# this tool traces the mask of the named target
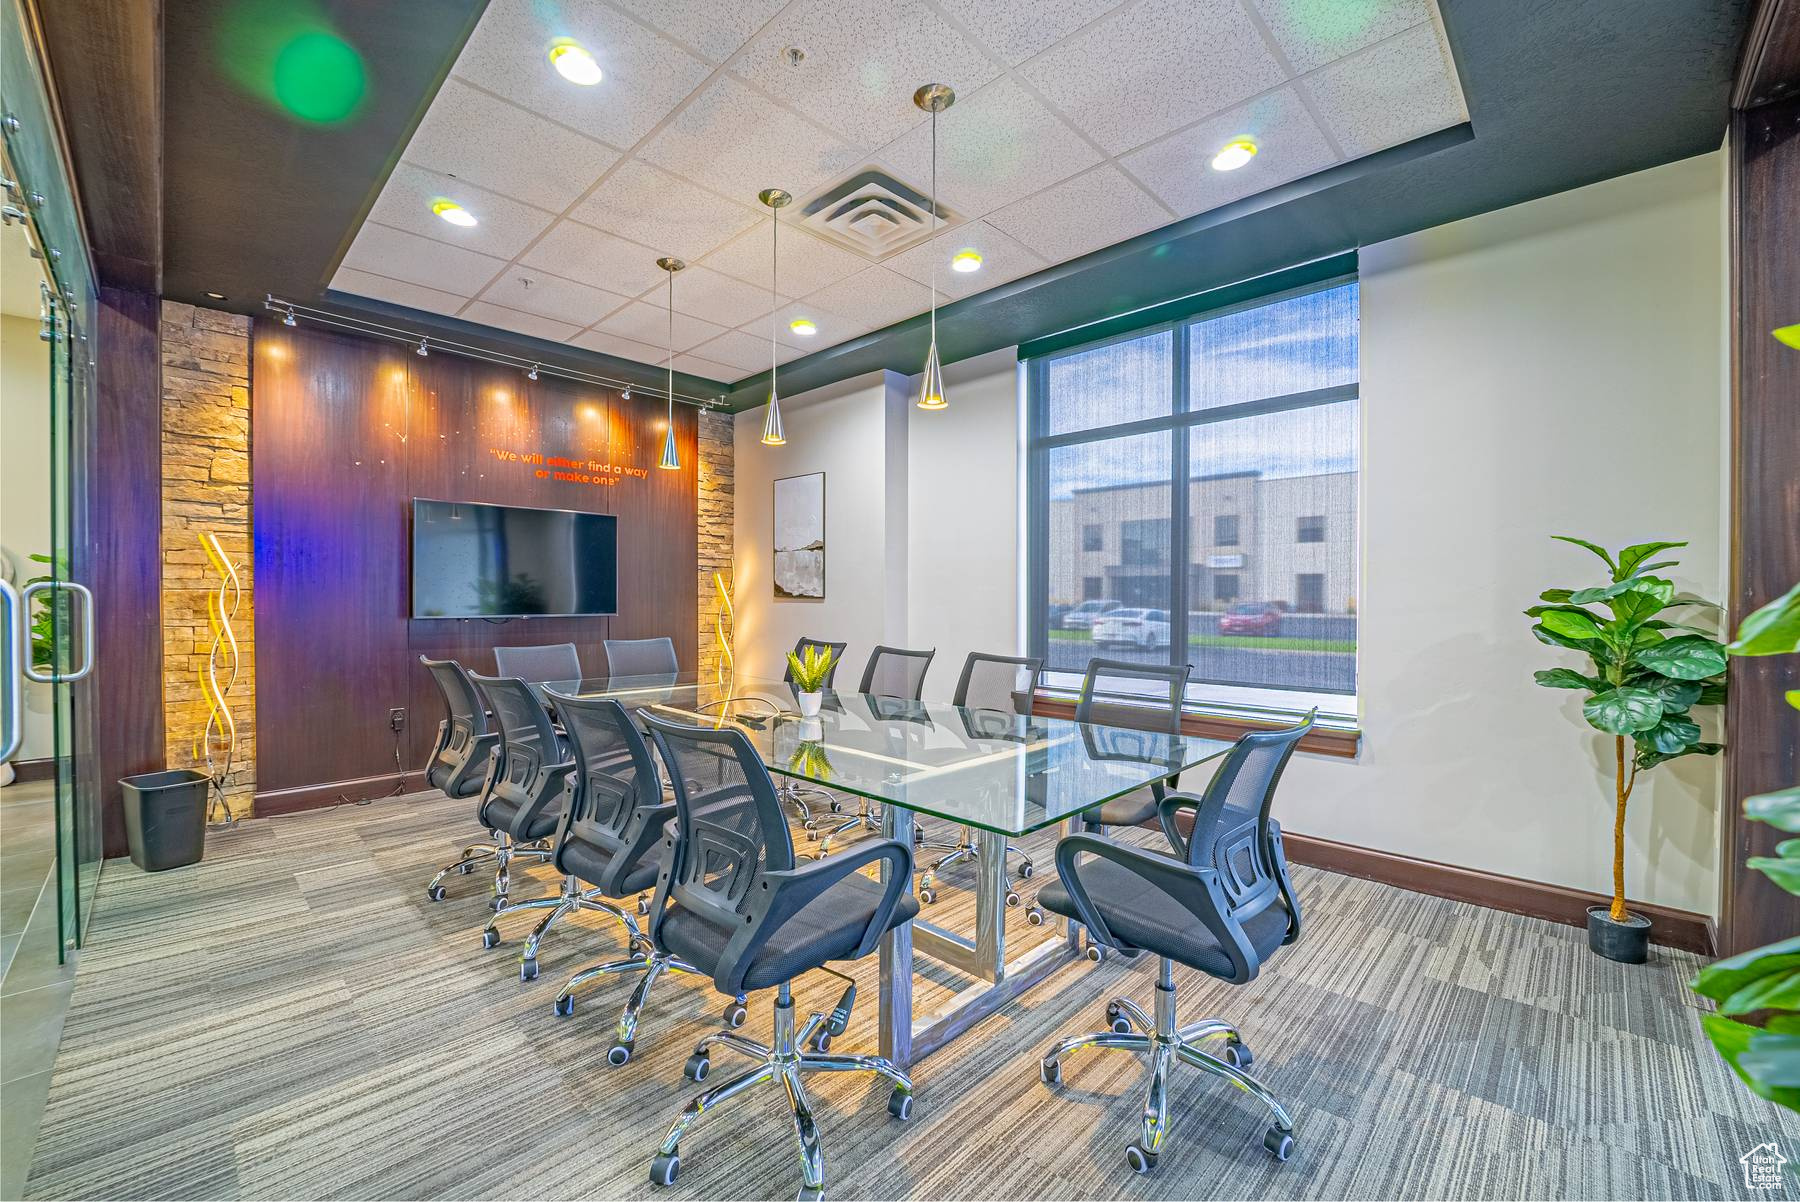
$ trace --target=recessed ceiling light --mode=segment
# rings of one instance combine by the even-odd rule
[[[472,227],[478,224],[476,217],[454,201],[439,198],[432,206],[432,211],[446,222],[459,227]]]
[[[981,254],[973,248],[966,248],[957,252],[952,259],[952,269],[960,273],[971,273],[977,271],[981,268],[983,260]]]
[[[817,334],[817,325],[811,320],[803,317],[794,319],[790,324],[790,330],[798,336],[809,337]]]
[[[1235,170],[1250,162],[1259,149],[1255,141],[1248,137],[1239,137],[1232,140],[1216,154],[1211,163],[1213,169],[1221,171]]]
[[[211,299],[222,301],[227,299],[225,294],[215,291],[207,291],[203,294]]]
[[[550,49],[549,59],[556,71],[570,82],[584,86],[596,85],[603,80],[603,72],[590,52],[577,43],[566,39],[558,42]]]

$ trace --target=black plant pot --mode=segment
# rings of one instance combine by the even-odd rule
[[[1647,962],[1651,921],[1643,916],[1629,912],[1623,923],[1611,919],[1609,906],[1597,906],[1587,909],[1589,942],[1590,950],[1598,955],[1621,963],[1640,964]]]

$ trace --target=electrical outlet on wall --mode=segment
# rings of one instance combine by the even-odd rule
[[[402,732],[406,723],[406,709],[401,707],[390,708],[389,719],[390,729],[396,733]]]

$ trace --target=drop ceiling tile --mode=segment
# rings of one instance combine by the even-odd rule
[[[1040,269],[1046,265],[1042,259],[1011,238],[984,222],[972,222],[946,231],[933,240],[892,257],[883,265],[921,284],[930,284],[934,258],[936,263],[936,283],[940,306],[946,297],[956,299],[976,293]],[[982,266],[977,272],[963,273],[951,270],[951,257],[964,248],[972,248],[982,255]]]
[[[1066,116],[1112,154],[1118,154],[1282,83],[1285,75],[1238,0],[1146,0],[1141,4],[1121,9],[1057,45],[1022,67],[1019,73]]]
[[[569,339],[570,345],[651,366],[660,367],[665,366],[667,361],[667,349],[638,342],[605,331],[591,330],[576,335]]]
[[[367,219],[458,247],[507,259],[517,254],[554,221],[554,215],[463,181],[402,162],[387,180]],[[433,212],[433,204],[445,199],[460,205],[478,220],[474,227],[460,227],[451,224]]]
[[[579,326],[477,300],[459,315],[462,320],[555,342],[565,341],[580,330]]]
[[[1409,30],[1305,76],[1302,85],[1311,93],[1318,113],[1347,155],[1358,157],[1467,120],[1467,111],[1454,78],[1450,57],[1433,24],[1425,24]]]
[[[504,260],[368,221],[358,233],[343,261],[345,267],[445,291],[475,295],[507,264]]]
[[[715,339],[695,348],[693,354],[726,365],[737,374],[721,378],[732,380],[767,369],[771,360],[771,349],[766,333],[760,338],[745,332],[733,330],[725,332]]]
[[[1323,169],[1339,160],[1292,87],[1286,87],[1129,154],[1119,162],[1182,217],[1199,213]],[[1230,171],[1215,171],[1209,163],[1232,137],[1249,134],[1259,145],[1259,153],[1244,166]]]
[[[721,63],[733,53],[781,8],[787,0],[733,0],[727,5],[714,0],[615,0],[636,17],[715,63]]]
[[[663,278],[663,272],[655,265],[659,252],[564,218],[555,224],[522,258],[523,264],[609,292],[636,295]]]
[[[357,296],[369,298],[422,311],[453,316],[469,301],[466,297],[415,284],[392,279],[340,265],[330,284],[331,289]]]
[[[1174,220],[1168,210],[1109,162],[989,215],[985,221],[1049,262],[1061,262],[1129,238]]]
[[[780,348],[798,353],[809,353],[823,349],[868,332],[873,327],[806,302],[793,302],[783,306],[775,314],[775,336]],[[770,319],[766,316],[740,326],[742,332],[759,339],[764,346],[766,359],[770,328]],[[813,322],[817,332],[808,337],[792,332],[791,323],[800,317]]]
[[[671,254],[687,260],[696,260],[757,220],[756,211],[696,188],[648,164],[630,160],[614,171],[595,191],[569,214],[579,221],[654,249],[649,257],[653,267],[656,256]],[[753,189],[748,198],[750,206],[755,204]]]
[[[1348,4],[1340,0],[1251,0],[1293,70],[1302,74],[1409,28],[1431,20],[1431,0],[1360,0]]]
[[[785,210],[780,237],[780,289],[783,296],[803,296],[841,280],[870,265],[861,256],[830,244],[792,225],[795,206]],[[770,287],[770,270],[772,255],[770,222],[765,219],[705,258],[704,265],[766,290]]]
[[[1015,66],[1073,33],[1082,26],[1116,7],[1121,0],[938,0],[939,7],[967,28],[979,42],[1011,66]]]
[[[742,377],[743,373],[729,365],[700,357],[695,354],[681,354],[676,357],[675,364],[676,371],[724,383],[731,383]],[[691,395],[691,389],[686,392],[678,384],[676,390],[679,395]]]
[[[966,218],[978,218],[1102,161],[1093,147],[1011,78],[1003,78],[958,101],[939,121],[938,187],[943,203]],[[881,151],[879,157],[902,179],[928,188],[930,176],[930,131],[928,123],[914,128]]]
[[[971,92],[996,76],[998,66],[921,0],[798,0],[777,16],[729,65],[731,70],[858,145],[873,148],[889,142],[926,116],[912,104],[912,94],[921,85],[935,81],[949,81],[961,92]],[[789,46],[803,47],[808,57],[792,67],[782,53]]]
[[[686,314],[700,318],[725,328],[731,328],[768,313],[773,306],[767,291],[701,266],[692,266],[677,275],[674,284],[675,309],[678,315]],[[660,303],[665,296],[661,287],[645,292],[643,300]]]
[[[584,327],[629,302],[629,297],[594,288],[528,267],[513,266],[489,285],[479,299],[493,304],[574,325],[578,328]]]
[[[708,65],[625,15],[594,0],[577,0],[548,4],[533,0],[492,0],[453,69],[453,75],[616,147],[630,147],[643,137],[710,73]],[[560,38],[571,38],[590,52],[603,71],[603,81],[593,86],[576,85],[562,78],[549,63],[548,50]]]
[[[753,205],[759,192],[766,187],[779,186],[798,196],[849,172],[865,158],[862,151],[728,75],[720,75],[638,151],[639,157],[718,192]]]
[[[556,123],[450,78],[438,93],[403,155],[406,161],[553,212],[564,210],[621,156],[619,152]]]
[[[669,315],[666,308],[639,301],[635,301],[595,324],[596,329],[650,345],[666,345],[669,338]],[[723,333],[726,328],[691,316],[677,308],[673,321],[674,344],[677,351],[686,351]],[[678,298],[683,280],[677,279]]]
[[[865,325],[871,329],[882,328],[925,311],[931,302],[928,288],[884,266],[872,266],[857,274],[804,298],[801,305],[813,305],[822,310]]]

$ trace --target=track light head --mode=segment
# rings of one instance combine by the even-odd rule
[[[422,339],[417,349],[416,354],[421,357],[429,357],[428,340]]]
[[[527,373],[527,380],[535,381],[539,379],[539,372],[538,365],[533,364]]]
[[[287,327],[293,327],[297,325],[297,321],[293,307],[289,305],[282,320],[282,324]]]

